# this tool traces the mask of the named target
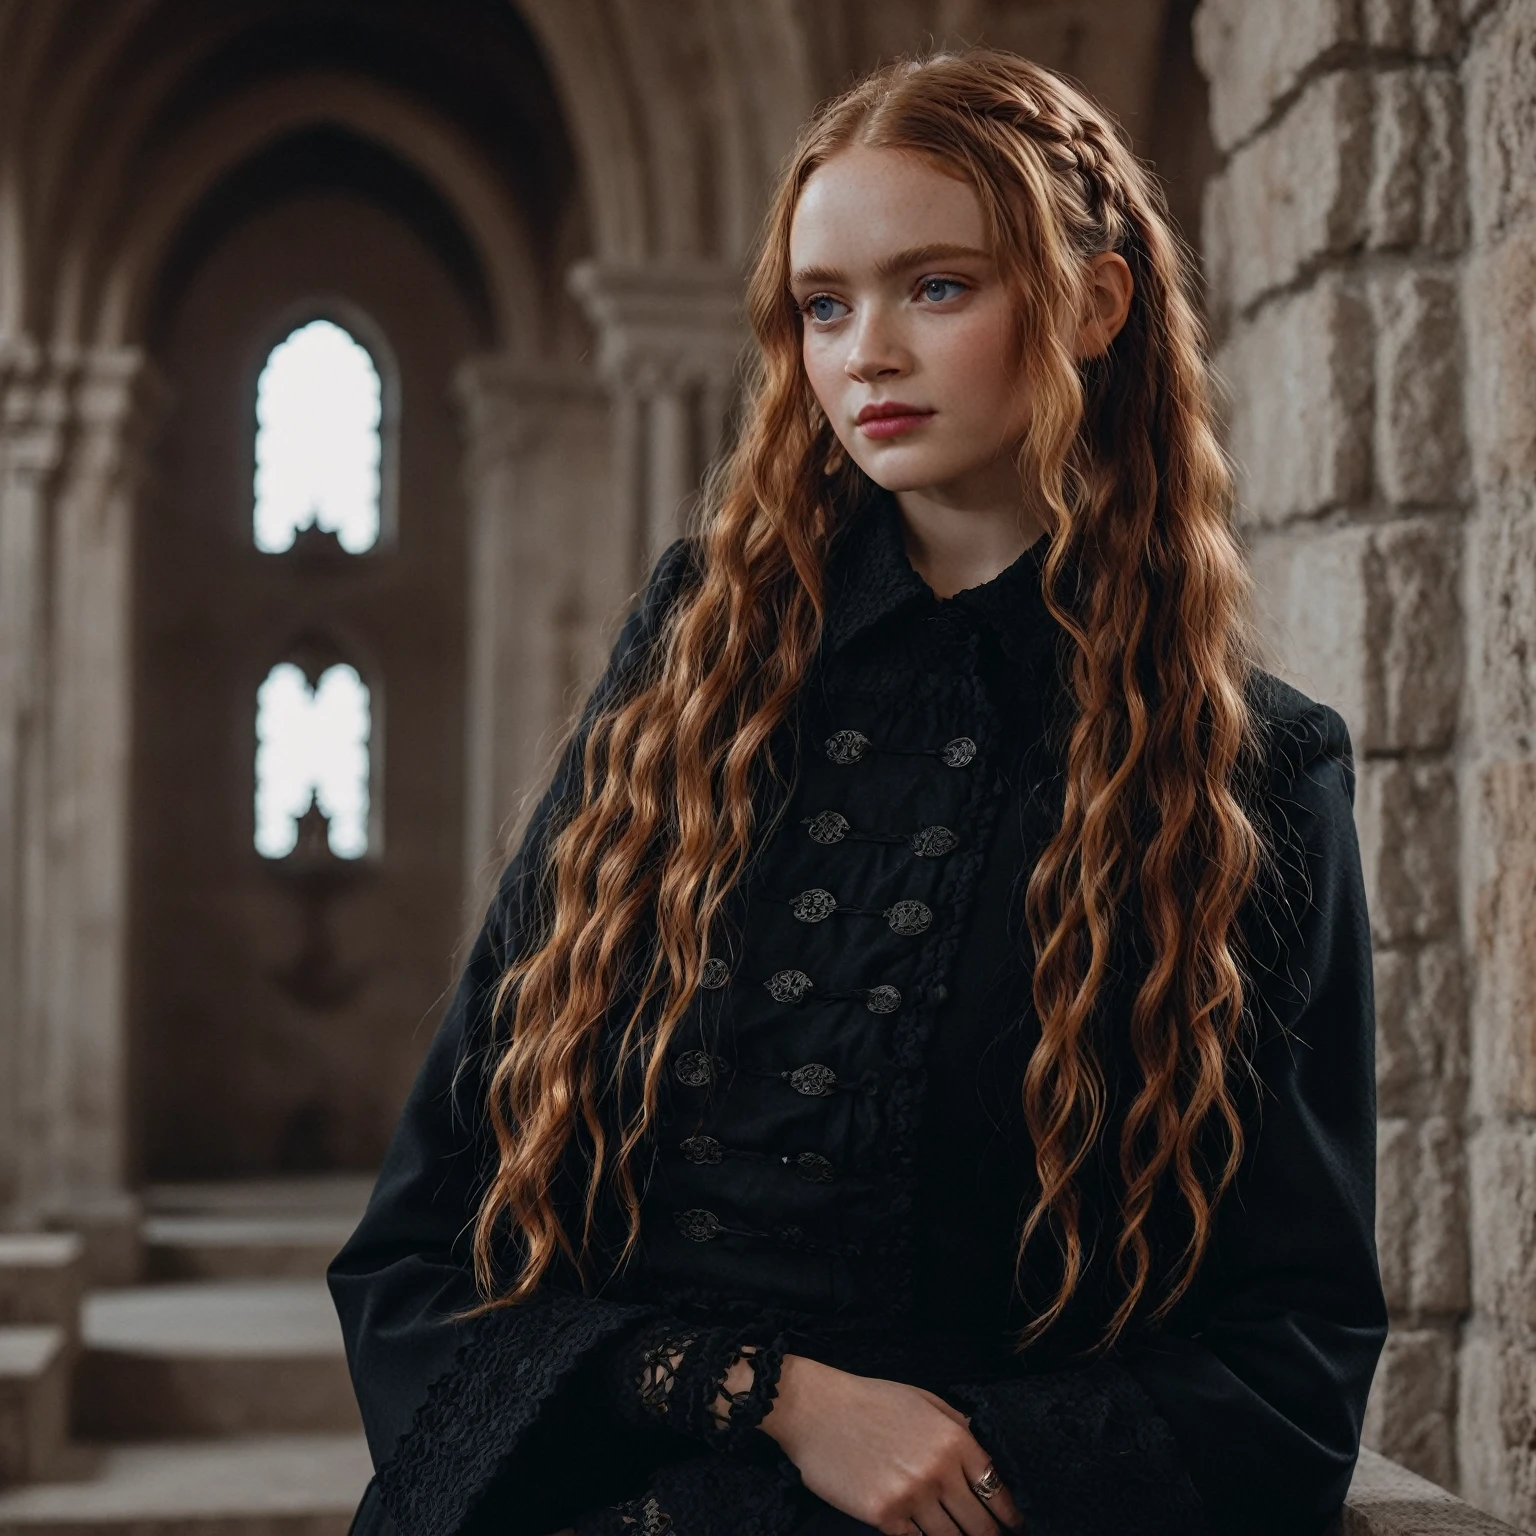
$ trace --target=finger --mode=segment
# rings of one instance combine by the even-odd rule
[[[979,1465],[969,1464],[964,1467],[964,1475],[967,1491],[988,1513],[996,1525],[1011,1529],[1019,1529],[1023,1523],[1022,1519],[1009,1491],[1005,1485],[999,1485],[996,1492],[984,1501],[975,1491],[975,1485],[993,1463],[988,1460]],[[977,1447],[978,1452],[984,1456],[984,1452]]]
[[[912,1517],[924,1536],[973,1536],[954,1521],[942,1502],[937,1497],[917,1506]],[[982,1536],[991,1536],[990,1532]]]
[[[945,1510],[965,1536],[998,1536],[999,1526],[988,1504],[976,1496],[968,1484],[963,1482],[945,1487],[941,1492],[941,1501]]]

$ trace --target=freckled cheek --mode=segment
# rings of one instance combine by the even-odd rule
[[[1007,338],[992,324],[958,327],[937,342],[928,359],[930,376],[939,381],[950,410],[978,432],[990,437],[1006,427],[1023,426],[1022,392],[1018,387]]]
[[[802,348],[802,362],[810,388],[829,417],[836,421],[838,414],[837,409],[843,387],[847,382],[837,357],[831,347],[808,337]]]

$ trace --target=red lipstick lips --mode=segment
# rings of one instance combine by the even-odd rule
[[[868,438],[893,438],[914,430],[930,419],[935,412],[897,401],[887,401],[868,404],[860,410],[855,421]]]

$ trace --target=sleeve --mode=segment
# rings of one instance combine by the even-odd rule
[[[551,1281],[526,1304],[465,1318],[476,1302],[469,1247],[486,1165],[482,1058],[490,1036],[492,997],[507,963],[537,932],[543,851],[579,776],[582,745],[596,710],[643,667],[666,612],[686,577],[689,550],[681,541],[664,554],[638,608],[623,628],[612,659],[509,867],[399,1120],[366,1212],[327,1274],[376,1471],[375,1489],[401,1536],[452,1536],[490,1524],[505,1536],[545,1536],[585,1510],[625,1496],[666,1456],[625,1420],[616,1362],[655,1310],[580,1294],[577,1287]]]
[[[1357,1456],[1366,1396],[1388,1325],[1374,1240],[1374,1021],[1369,930],[1352,809],[1354,780],[1348,731],[1335,711],[1314,705],[1290,737],[1297,768],[1272,787],[1270,808],[1288,909],[1259,924],[1271,935],[1269,953],[1256,965],[1261,1021],[1253,1061],[1263,1097],[1237,1185],[1219,1206],[1216,1232],[1200,1276],[1200,1304],[1184,1321],[1091,1367],[959,1390],[956,1395],[1017,1499],[1033,1536],[1166,1536],[1202,1530],[1227,1536],[1302,1536],[1323,1531],[1341,1507]]]

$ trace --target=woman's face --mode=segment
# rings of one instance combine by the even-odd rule
[[[801,193],[790,232],[791,289],[803,317],[803,362],[812,388],[845,451],[875,482],[891,491],[926,491],[954,501],[1018,492],[1013,456],[1028,424],[1028,399],[1017,371],[1010,299],[989,251],[981,205],[973,189],[914,154],[855,146],[837,153],[812,174]]]

